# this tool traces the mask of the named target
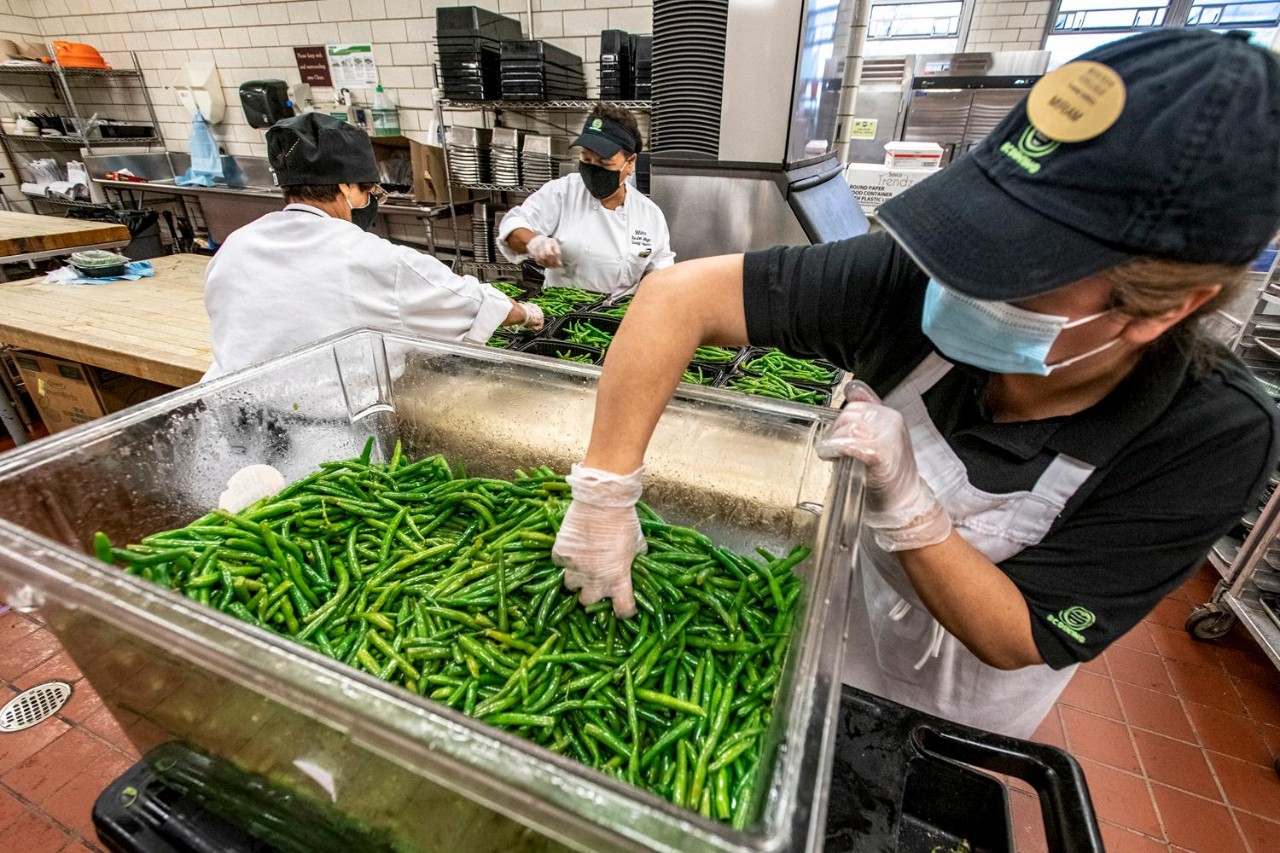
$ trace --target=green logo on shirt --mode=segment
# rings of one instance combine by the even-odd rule
[[[1048,622],[1081,644],[1087,641],[1081,633],[1096,623],[1096,615],[1089,610],[1080,606],[1072,606],[1062,610],[1057,614],[1048,614],[1046,618]]]

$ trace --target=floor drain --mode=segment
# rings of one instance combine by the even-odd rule
[[[38,685],[20,693],[7,703],[0,710],[0,733],[10,733],[27,729],[51,717],[65,705],[72,693],[72,687],[65,682],[53,681]]]

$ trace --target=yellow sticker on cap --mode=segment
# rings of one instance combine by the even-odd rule
[[[1111,68],[1098,62],[1078,61],[1064,65],[1040,79],[1031,90],[1027,102],[1028,118],[1042,136],[1060,142],[1080,142],[1095,138],[1113,126],[1122,113],[1126,98],[1126,89],[1122,78]]]

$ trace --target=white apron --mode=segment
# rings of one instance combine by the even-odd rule
[[[1076,671],[1075,665],[1057,671],[1044,664],[1007,672],[985,665],[928,613],[894,555],[878,548],[870,535],[865,535],[855,573],[844,678],[845,683],[914,708],[964,724],[1020,738],[1031,736]],[[929,417],[922,396],[953,367],[935,352],[925,359],[883,402],[902,413],[908,427],[919,471],[947,511],[958,534],[996,564],[1041,541],[1067,503],[1095,468],[1060,453],[1031,490],[999,495],[981,491],[968,482],[966,469]]]

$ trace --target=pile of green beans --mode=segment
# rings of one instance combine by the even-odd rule
[[[512,282],[507,280],[496,280],[488,282],[490,285],[512,299],[519,299],[524,295],[524,291]]]
[[[730,381],[726,387],[749,394],[815,405],[822,405],[824,396],[819,392],[797,386],[773,376],[766,375],[760,377],[746,376]]]
[[[486,346],[498,348],[508,348],[512,345],[513,341],[509,338],[498,335],[493,335],[486,341]]]
[[[596,309],[596,313],[616,319],[623,319],[629,307],[631,301],[629,298],[613,306]]]
[[[737,358],[738,354],[736,350],[718,346],[701,346],[696,349],[694,356],[694,360],[710,363],[719,364],[727,364],[733,361]]]
[[[716,380],[716,374],[705,372],[702,368],[695,365],[692,365],[684,371],[682,378],[683,382],[701,385],[709,385]]]
[[[743,827],[750,816],[763,736],[768,727],[802,586],[792,569],[810,553],[802,546],[781,557],[757,548],[758,557],[734,554],[693,529],[669,525],[645,505],[638,507],[649,553],[636,558],[633,574],[638,616],[617,620],[607,600],[585,608],[563,586],[563,572],[550,561],[550,551],[570,495],[564,480],[545,467],[517,473],[513,481],[467,476],[438,456],[407,463],[398,444],[388,463],[370,463],[370,445],[360,458],[321,464],[320,470],[239,513],[215,511],[179,529],[146,536],[139,544],[117,549],[101,532],[93,538],[97,557],[219,610],[382,678],[715,819]]]
[[[765,354],[744,363],[743,368],[746,372],[773,377],[788,382],[798,382],[816,385],[829,386],[836,382],[837,372],[823,367],[812,360],[791,357],[777,350],[771,350]]]
[[[556,352],[556,359],[572,362],[586,364],[596,364],[596,360],[591,355],[585,354],[577,354],[570,351],[561,351]]]
[[[531,298],[527,301],[537,305],[549,316],[559,316],[578,310],[581,306],[592,303],[600,299],[601,294],[588,292],[577,288],[567,287],[549,287],[544,289],[539,296]]]
[[[575,344],[588,345],[607,349],[613,343],[613,335],[586,321],[576,321],[566,326],[561,333],[564,339]]]

